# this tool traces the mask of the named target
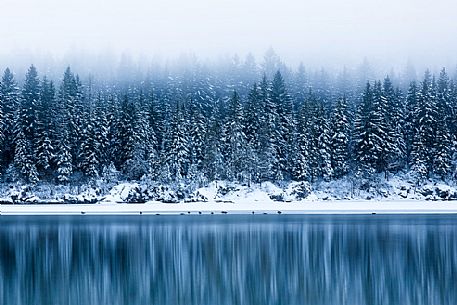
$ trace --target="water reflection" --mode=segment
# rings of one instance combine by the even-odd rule
[[[24,217],[2,216],[0,220],[0,304],[80,304],[84,305],[117,304],[173,304],[198,305],[251,304],[255,305],[278,304],[352,305],[403,304],[457,304],[457,291],[454,286],[457,275],[457,216],[451,216],[256,216],[233,216],[122,216]]]

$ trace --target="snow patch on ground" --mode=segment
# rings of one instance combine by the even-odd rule
[[[153,181],[124,182],[105,184],[97,183],[90,185],[68,186],[44,184],[32,186],[12,185],[0,184],[0,200],[4,203],[21,203],[28,204],[51,203],[127,203],[131,204],[148,202],[177,203],[214,203],[261,204],[302,202],[370,201],[396,201],[409,200],[448,201],[457,200],[457,186],[437,180],[429,180],[419,184],[408,176],[399,174],[387,178],[381,175],[372,180],[367,181],[345,178],[328,182],[320,181],[314,183],[302,182],[283,183],[279,185],[269,182],[247,185],[224,181],[214,181],[203,187],[198,188],[190,184],[180,183],[172,185],[162,185]]]

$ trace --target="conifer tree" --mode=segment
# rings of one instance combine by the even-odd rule
[[[433,163],[434,172],[444,179],[451,171],[452,151],[452,143],[453,141],[451,132],[449,126],[452,122],[451,115],[452,115],[450,103],[449,78],[444,68],[442,69],[437,83],[436,98],[436,107],[437,111],[436,126],[435,149],[435,155]]]
[[[247,104],[245,109],[244,118],[244,132],[247,141],[253,148],[258,149],[260,144],[259,143],[259,134],[261,126],[261,120],[264,116],[263,110],[260,103],[259,92],[258,86],[255,82],[248,95]]]
[[[38,174],[36,166],[36,149],[35,145],[38,131],[37,108],[40,97],[40,86],[36,68],[32,65],[28,70],[22,92],[19,106],[16,112],[15,121],[15,141],[14,163],[16,167],[25,181],[32,183],[38,182]]]
[[[88,178],[97,177],[99,174],[100,161],[97,154],[99,145],[97,139],[96,132],[96,128],[97,120],[95,116],[95,111],[91,105],[85,116],[84,121],[85,126],[81,133],[82,141],[81,145],[80,166],[82,171]]]
[[[246,167],[246,137],[244,133],[243,122],[244,122],[243,111],[240,98],[237,92],[235,90],[229,101],[228,113],[226,118],[225,127],[226,138],[225,139],[225,152],[229,174],[229,178],[240,181],[244,180],[243,174],[244,174]]]
[[[37,106],[37,136],[35,145],[37,153],[37,167],[39,172],[43,175],[49,175],[51,170],[54,148],[53,148],[51,139],[57,136],[53,132],[53,126],[52,121],[55,112],[53,108],[55,104],[55,91],[53,83],[48,81],[46,77],[42,80],[39,104]]]
[[[332,162],[333,174],[336,179],[340,178],[344,176],[348,173],[349,169],[349,134],[350,130],[349,115],[346,97],[338,98],[334,112],[333,116],[332,127],[331,149],[332,153]]]
[[[310,126],[309,122],[310,104],[308,98],[302,105],[300,110],[297,116],[297,123],[294,130],[293,155],[292,176],[294,180],[301,181],[308,181],[312,180],[310,165],[310,143],[311,139],[309,136]]]
[[[116,157],[115,164],[117,168],[126,170],[125,165],[126,161],[133,157],[133,152],[135,144],[134,124],[135,120],[135,107],[133,102],[130,97],[126,94],[124,94],[120,106],[119,112],[116,124],[116,144],[115,151]]]
[[[55,156],[57,181],[64,184],[68,183],[73,172],[72,160],[72,156],[70,150],[68,131],[65,129],[61,129],[59,139],[57,143],[57,152]]]
[[[280,72],[277,71],[272,82],[271,89],[271,101],[275,106],[277,113],[277,123],[276,127],[278,134],[276,146],[278,158],[279,170],[282,178],[286,179],[290,178],[290,171],[287,169],[291,168],[292,161],[291,156],[291,149],[292,137],[295,124],[294,119],[292,99],[286,90],[285,83]]]
[[[410,83],[406,97],[406,105],[405,128],[405,137],[406,155],[408,170],[412,164],[412,158],[411,154],[415,135],[417,129],[415,117],[415,111],[417,108],[418,92],[418,88],[417,83],[414,81]]]
[[[205,136],[207,127],[203,113],[202,106],[191,100],[190,103],[190,132],[190,145],[191,163],[195,171],[200,172],[203,168],[205,149]]]
[[[375,111],[373,103],[373,92],[370,83],[367,83],[363,96],[362,102],[358,107],[354,124],[354,148],[356,167],[356,175],[360,177],[369,177],[376,172],[376,163],[378,158],[377,154],[374,154],[380,139],[375,137],[376,121],[377,119],[379,122],[379,114],[373,116]]]
[[[59,94],[59,102],[61,109],[60,108],[64,128],[67,129],[68,143],[74,168],[79,168],[81,162],[80,159],[81,154],[80,147],[82,136],[82,119],[83,115],[82,94],[82,86],[78,77],[74,75],[69,66],[64,73],[62,84],[61,83]]]
[[[310,181],[315,181],[322,178],[329,180],[332,175],[331,156],[331,136],[329,123],[324,109],[324,105],[318,100],[314,94],[310,92],[305,104],[306,110],[305,127],[307,138],[307,155]]]
[[[416,105],[413,116],[414,120],[415,131],[412,146],[411,156],[412,162],[412,170],[417,174],[419,178],[427,178],[433,171],[432,165],[433,163],[436,131],[437,108],[436,101],[436,96],[433,79],[428,69],[425,73],[420,92],[418,92]]]
[[[270,97],[270,90],[268,82],[265,75],[264,75],[259,87],[259,100],[261,111],[259,117],[260,121],[259,140],[259,145],[260,145],[258,153],[259,159],[259,175],[260,181],[271,180],[269,179],[278,180],[282,180],[282,173],[280,169],[277,145],[279,141],[278,122],[278,116],[275,103],[273,103]]]
[[[3,76],[0,82],[0,95],[2,118],[1,133],[2,137],[1,155],[1,169],[5,169],[12,161],[14,154],[15,123],[15,113],[18,109],[20,101],[20,91],[12,73],[8,67],[4,72]]]
[[[14,165],[20,176],[26,183],[34,184],[38,182],[38,173],[34,161],[31,157],[31,144],[27,140],[24,133],[24,129],[20,126],[18,126],[16,136],[15,142],[16,142],[15,148],[14,161]]]
[[[406,132],[404,128],[405,124],[404,110],[405,110],[403,99],[399,90],[395,90],[393,85],[389,77],[385,77],[383,84],[382,93],[386,100],[386,104],[383,110],[383,114],[386,127],[386,140],[388,144],[386,152],[388,156],[388,170],[395,172],[404,167],[406,160],[406,151],[405,136]]]
[[[184,108],[181,103],[177,103],[176,108],[173,114],[171,123],[167,132],[167,145],[165,151],[165,167],[163,171],[166,181],[181,181],[186,178],[188,169],[190,162],[188,128],[185,119]]]
[[[206,147],[204,157],[205,155],[203,170],[207,177],[211,181],[225,179],[226,177],[226,168],[224,159],[222,151],[223,151],[223,141],[226,137],[222,135],[224,127],[223,129],[221,122],[221,117],[220,112],[217,101],[213,101],[208,121],[208,130],[205,137],[205,141]]]
[[[374,165],[377,173],[383,172],[387,175],[392,159],[395,155],[396,150],[395,145],[394,131],[392,127],[392,113],[389,113],[394,107],[389,104],[394,103],[388,100],[383,91],[381,82],[379,81],[375,83],[373,90],[373,107],[371,113],[369,114],[370,120],[373,125],[372,134],[372,139],[371,139],[373,146],[372,152],[376,160]]]

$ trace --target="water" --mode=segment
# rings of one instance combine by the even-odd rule
[[[220,216],[84,216],[0,216],[0,304],[63,305],[142,304],[229,305],[307,304],[316,305],[440,304],[457,304],[457,216],[290,216],[284,215]]]

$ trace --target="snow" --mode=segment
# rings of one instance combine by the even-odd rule
[[[457,202],[437,202],[410,200],[398,201],[369,201],[359,200],[321,201],[285,202],[281,203],[269,201],[265,202],[251,202],[243,200],[237,203],[220,202],[196,203],[184,203],[170,204],[158,202],[150,202],[142,204],[120,204],[112,203],[71,205],[63,204],[41,205],[0,205],[0,211],[1,215],[73,215],[77,214],[92,215],[113,214],[170,215],[177,215],[181,214],[188,215],[212,214],[217,215],[234,214],[315,214],[438,214],[457,213]]]
[[[111,189],[110,194],[106,196],[103,200],[103,201],[110,202],[125,202],[128,198],[128,197],[132,192],[134,190],[140,187],[137,183],[122,183],[115,186]]]
[[[328,182],[322,181],[311,184],[307,182],[294,182],[278,185],[268,182],[259,184],[243,185],[226,181],[214,181],[203,187],[197,188],[184,184],[166,186],[142,181],[136,182],[121,182],[112,185],[81,186],[76,188],[66,187],[61,188],[44,185],[33,187],[13,186],[15,187],[0,186],[1,202],[10,204],[0,205],[0,211],[2,215],[19,214],[112,214],[151,214],[212,213],[216,214],[227,213],[291,213],[298,214],[321,213],[325,214],[358,213],[457,213],[457,188],[442,181],[428,181],[421,185],[417,185],[406,176],[399,175],[385,179],[382,175],[374,182],[364,184],[359,181],[355,182],[347,178]]]

